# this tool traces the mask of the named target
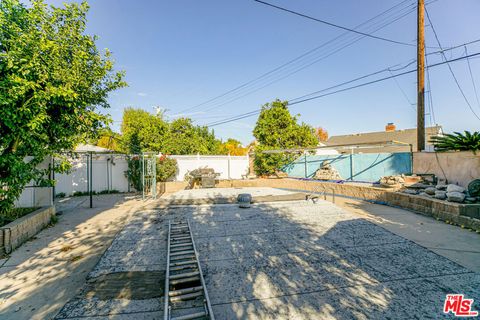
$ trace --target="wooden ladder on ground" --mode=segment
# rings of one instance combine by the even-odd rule
[[[189,220],[182,220],[178,221],[169,221],[168,230],[167,263],[165,283],[165,299],[164,320],[176,320],[207,319],[214,320],[212,309],[208,295],[192,233]]]

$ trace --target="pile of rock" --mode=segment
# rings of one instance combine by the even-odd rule
[[[418,184],[410,186],[402,192],[409,194],[413,194],[442,200],[446,200],[450,202],[465,203],[471,203],[469,204],[480,202],[480,197],[471,196],[468,192],[466,188],[453,184],[441,184],[433,185]]]
[[[405,183],[405,179],[404,175],[399,175],[401,176],[395,175],[397,176],[385,176],[381,178],[379,182],[383,187],[392,188],[396,187],[400,187]]]
[[[323,161],[321,166],[316,172],[314,176],[314,179],[321,180],[342,180],[342,179],[339,173],[327,160]]]

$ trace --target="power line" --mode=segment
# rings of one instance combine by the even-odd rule
[[[393,79],[396,85],[401,92],[403,96],[406,100],[410,107],[413,107],[415,109],[414,105],[416,104],[412,103],[408,96],[401,86],[396,77],[393,78]],[[389,74],[393,76],[393,72],[389,69],[388,68]]]
[[[467,58],[467,63],[469,71],[473,86],[476,99],[477,103],[480,109],[480,103],[479,99],[475,82],[471,67],[470,63],[470,59]],[[468,55],[468,51],[466,45],[465,48],[465,54]]]
[[[469,108],[478,120],[480,120],[480,118],[477,114],[472,107],[465,94],[459,83],[459,82],[453,70],[448,62],[447,63],[448,69],[449,69],[452,76],[458,88]],[[439,46],[442,50],[442,46],[435,29],[429,14],[427,8],[425,8],[425,11],[436,40]],[[448,61],[446,57],[444,52],[442,51],[442,55],[446,62],[447,61]]]
[[[331,44],[345,36],[350,34],[350,32],[345,32],[340,35],[323,43],[322,44],[283,64],[253,79],[221,94],[191,107],[183,109],[179,112],[189,111],[208,104],[219,99],[229,95],[242,89],[281,70],[290,65],[300,61],[324,47]],[[411,0],[404,0],[398,4],[386,10],[364,22],[356,26],[358,28],[364,26],[372,21],[385,15],[397,9],[407,3]],[[402,11],[412,6],[412,3],[406,7],[399,10]],[[412,12],[416,9],[414,9],[410,12]],[[316,60],[317,63],[320,60]]]
[[[212,106],[205,109],[202,108],[202,111],[206,112],[214,110],[247,96],[297,73],[318,62],[327,58],[345,48],[352,45],[365,37],[366,36],[360,36],[354,39],[331,52],[327,53],[312,61],[298,67],[292,71],[288,71],[286,75],[282,76],[264,84],[259,87],[255,88],[256,84],[260,81],[269,77],[278,71],[283,73],[282,69],[288,68],[288,66],[304,59],[303,58],[314,51],[339,39],[345,35],[350,34],[347,30],[346,32],[327,42],[288,62],[281,66],[234,89],[230,90],[219,96],[215,97],[195,106],[181,111],[181,112],[207,105],[214,101],[233,94],[234,96],[228,100],[222,102],[218,102]],[[399,13],[407,9],[408,11],[383,24],[371,31],[371,32],[375,32],[401,19],[416,10],[414,5],[412,10],[409,9],[412,5],[411,4],[397,12]],[[355,27],[356,28],[360,27],[389,12],[408,1],[404,1],[396,5],[361,24]],[[426,4],[429,5],[439,0],[432,0]],[[248,86],[255,86],[250,89]],[[444,49],[449,50],[454,48]],[[239,92],[244,91],[243,94]]]
[[[416,72],[416,68],[408,71],[374,80],[366,82],[356,85],[341,89],[331,92],[315,96],[301,100],[290,103],[288,105],[293,105],[298,104],[312,100],[318,99],[323,97],[347,91],[366,86],[391,79],[397,77]],[[211,127],[246,118],[252,116],[261,112],[261,109],[257,109],[252,111],[229,118],[211,123],[206,125]],[[436,67],[441,65],[463,60],[469,58],[473,57],[480,56],[480,52],[469,55],[441,62],[427,66],[427,68],[431,68]]]
[[[357,38],[353,39],[340,47],[333,50],[333,52],[328,52],[312,61],[300,66],[284,75],[265,84],[264,84],[257,88],[251,88],[254,90],[248,91],[238,96],[209,108],[202,110],[205,111],[209,111],[213,110],[230,103],[238,100],[246,96],[256,92],[262,89],[286,78],[301,71],[314,64],[325,59],[346,48],[354,44],[364,38],[364,36],[358,36]],[[376,28],[374,32],[379,30],[387,26],[404,17],[414,11],[416,10],[414,9],[408,12],[407,12],[396,18],[392,21],[386,23]]]
[[[427,78],[428,94],[428,98],[430,113],[431,118],[432,126],[437,123],[435,117],[434,106],[433,101],[431,84],[430,77],[430,72],[428,68],[426,70]],[[428,55],[426,55],[426,63],[428,66]]]
[[[338,28],[350,32],[356,33],[367,37],[392,43],[408,46],[417,46],[414,44],[412,44],[377,36],[359,31],[323,20],[304,14],[282,7],[264,1],[258,0],[252,0],[254,1],[279,10],[286,12],[308,19],[328,25],[332,27]]]

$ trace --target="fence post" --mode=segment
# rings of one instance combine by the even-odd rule
[[[354,173],[354,159],[353,148],[351,148],[350,157],[350,180],[353,181]]]
[[[92,200],[93,192],[93,182],[92,180],[93,174],[92,175],[93,170],[93,154],[94,153],[90,152],[90,171],[89,182],[90,188],[89,192],[90,198],[90,208],[93,208],[93,198]]]
[[[305,178],[308,178],[307,167],[307,154],[305,151],[304,156],[304,162],[305,160],[304,170]]]
[[[228,153],[227,161],[228,167],[228,178],[230,181],[231,177],[231,160],[230,153]]]

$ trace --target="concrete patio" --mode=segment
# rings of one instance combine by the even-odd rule
[[[456,263],[441,255],[441,247],[453,239],[462,239],[456,248],[472,252],[474,258],[480,244],[480,235],[450,226],[431,219],[428,229],[435,232],[412,233],[408,220],[414,224],[415,217],[427,218],[403,210],[405,227],[388,227],[393,233],[382,227],[378,216],[351,204],[340,203],[346,210],[329,202],[284,201],[254,204],[250,209],[240,209],[234,204],[209,204],[198,206],[171,206],[162,209],[138,210],[120,233],[92,271],[83,290],[62,309],[56,319],[159,319],[163,317],[163,286],[166,258],[167,221],[175,217],[187,217],[191,222],[216,319],[410,319],[414,318],[433,319],[441,318],[446,293],[463,293],[466,297],[475,299],[474,309],[479,310],[480,286],[480,275],[474,272],[475,264],[457,254]],[[246,191],[241,189],[184,191],[171,197],[227,197]],[[247,191],[261,195],[285,194],[286,190],[262,189]],[[436,253],[414,242],[426,241],[429,236],[433,247],[440,248]]]

